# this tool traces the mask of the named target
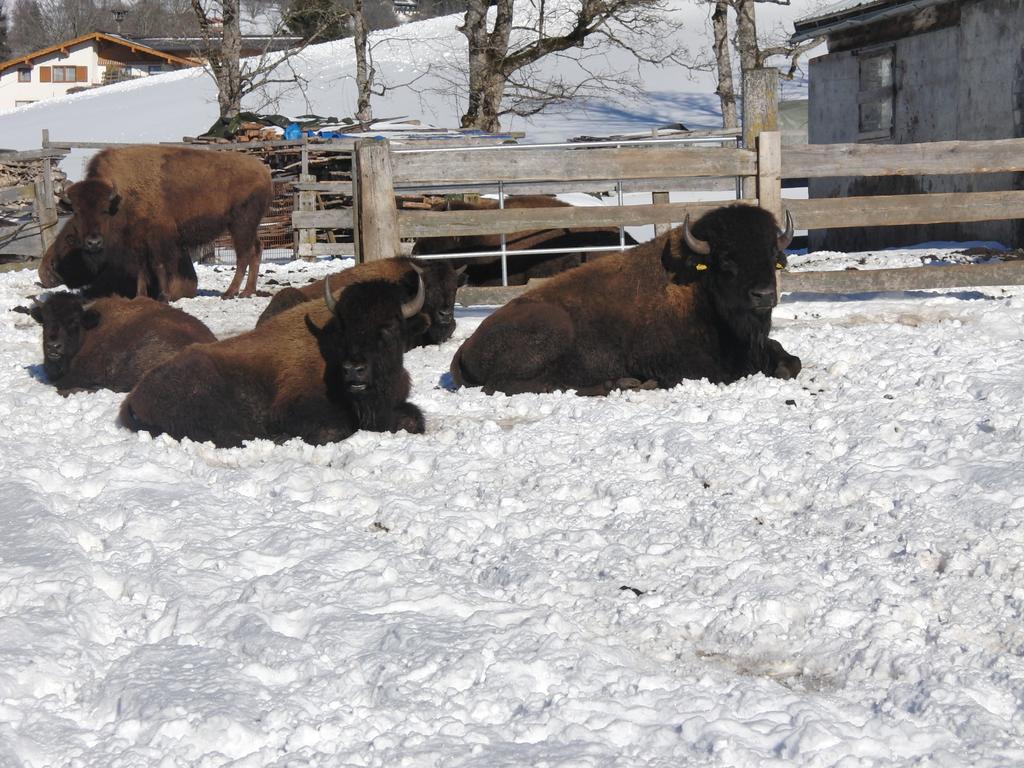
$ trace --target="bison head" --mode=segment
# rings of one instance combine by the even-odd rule
[[[741,336],[745,337],[762,331],[766,334],[770,327],[771,311],[777,303],[778,291],[777,274],[786,264],[785,249],[793,238],[793,222],[787,211],[785,231],[780,231],[774,217],[766,210],[754,206],[734,205],[713,210],[697,221],[691,229],[688,218],[681,229],[686,249],[682,269],[688,282],[695,282],[704,288],[719,316]],[[668,267],[678,272],[677,264]]]
[[[325,381],[330,399],[358,400],[383,398],[391,399],[394,390],[404,373],[403,356],[405,349],[405,335],[415,323],[421,333],[425,328],[425,319],[421,313],[425,296],[424,282],[417,269],[399,283],[382,280],[375,280],[354,284],[345,288],[337,300],[330,294],[329,281],[325,281],[325,300],[332,317],[321,329],[306,315],[307,327],[317,340],[320,351],[326,363]]]
[[[425,288],[425,297],[421,312],[427,324],[426,330],[415,336],[407,336],[407,349],[428,344],[439,344],[450,338],[454,332],[456,325],[454,310],[456,291],[466,267],[454,269],[448,260],[429,260],[415,262],[422,275]]]
[[[114,185],[101,179],[86,179],[68,187],[66,194],[74,212],[74,219],[79,235],[82,248],[89,253],[98,253],[103,250],[111,219],[118,212],[121,202],[121,197]]]
[[[45,301],[35,303],[30,312],[31,316],[42,325],[43,336],[44,369],[51,382],[55,382],[67,374],[74,358],[81,348],[86,331],[96,327],[100,319],[99,314],[94,310],[87,308],[83,297],[78,294],[63,292],[50,295]]]

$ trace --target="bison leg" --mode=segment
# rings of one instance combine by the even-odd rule
[[[787,352],[779,342],[769,338],[767,345],[769,357],[768,375],[782,379],[795,379],[802,367],[801,359]]]
[[[229,229],[236,255],[236,272],[228,289],[221,298],[231,298],[235,296],[250,297],[255,294],[262,252],[262,246],[258,238],[258,229],[260,221],[269,204],[269,200],[257,195],[248,199],[234,210],[233,219]],[[243,277],[249,271],[244,290],[239,293]]]
[[[562,307],[542,303],[524,302],[507,305],[486,320],[458,351],[452,364],[451,372],[456,383],[481,387],[489,394],[496,392],[515,394],[527,392],[548,392],[578,386],[560,368],[561,361],[573,347],[574,335],[572,319]]]
[[[425,419],[420,409],[414,404],[407,402],[401,402],[395,408],[394,431],[404,430],[412,434],[423,434],[425,431]]]
[[[302,395],[275,406],[270,426],[271,439],[279,443],[297,437],[312,445],[320,445],[342,441],[355,432],[356,428],[349,414],[333,405],[322,396],[312,395]]]

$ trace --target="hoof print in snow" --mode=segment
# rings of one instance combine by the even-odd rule
[[[370,531],[378,532],[389,533],[390,529],[379,521],[376,521],[370,525]]]
[[[624,585],[619,587],[619,591],[628,591],[633,593],[637,597],[644,595],[645,591],[629,586]]]

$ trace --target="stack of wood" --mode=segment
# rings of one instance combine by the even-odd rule
[[[5,153],[0,153],[0,218],[16,219],[30,212],[35,196],[34,184],[41,173],[40,160],[5,159]],[[60,196],[63,192],[66,182],[66,174],[55,166],[52,170],[55,196]],[[10,153],[12,157],[23,153]]]

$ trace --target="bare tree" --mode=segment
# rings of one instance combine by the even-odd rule
[[[582,82],[572,82],[560,77],[545,79],[539,77],[535,65],[545,57],[574,49],[586,49],[601,45],[615,45],[633,50],[639,60],[663,63],[674,57],[676,52],[664,50],[659,44],[667,38],[660,0],[579,0],[568,13],[551,18],[543,0],[495,0],[493,25],[488,28],[488,0],[467,0],[464,21],[459,30],[468,40],[468,105],[461,121],[462,127],[494,132],[500,129],[500,117],[505,114],[530,115],[558,102],[580,95],[589,85],[624,86],[622,73],[594,73]],[[522,9],[523,21],[516,21],[516,9]]]
[[[354,0],[352,19],[356,64],[357,104],[356,119],[364,123],[369,122],[372,118],[371,98],[375,73],[370,55],[368,40],[368,31],[363,0]]]
[[[214,0],[204,6],[204,0],[191,0],[192,8],[199,25],[202,44],[198,53],[203,57],[218,88],[218,101],[220,116],[223,121],[229,121],[237,117],[241,110],[242,99],[251,93],[262,92],[272,85],[293,85],[303,89],[305,81],[290,65],[292,59],[303,52],[309,44],[319,39],[317,30],[293,47],[275,51],[271,50],[273,41],[286,33],[286,18],[282,20],[267,37],[261,54],[241,60],[242,39],[239,0]],[[325,28],[337,20],[329,13],[325,13],[319,23]]]
[[[732,9],[735,16],[735,35],[732,44],[738,54],[741,72],[765,67],[773,56],[789,58],[789,67],[781,76],[791,79],[795,75],[800,57],[821,42],[822,38],[817,38],[794,45],[783,40],[773,44],[766,43],[760,38],[756,18],[756,6],[758,2],[789,5],[789,0],[711,0],[715,6],[712,18],[714,30],[714,46],[718,76],[718,93],[722,107],[723,127],[737,127],[736,108],[736,91],[733,77],[731,52],[728,37],[728,8]]]

